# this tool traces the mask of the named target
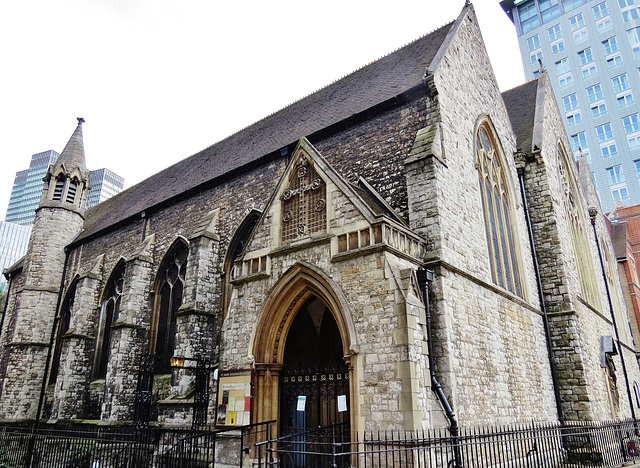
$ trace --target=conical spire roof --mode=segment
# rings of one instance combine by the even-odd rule
[[[74,168],[78,168],[83,173],[87,172],[86,168],[83,142],[82,125],[85,121],[82,117],[77,118],[78,124],[75,130],[55,164],[56,168],[63,164],[68,172]]]

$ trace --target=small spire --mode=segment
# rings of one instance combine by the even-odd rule
[[[57,167],[64,163],[66,170],[70,171],[74,168],[78,167],[82,173],[87,172],[86,168],[83,141],[82,124],[86,121],[81,117],[77,118],[78,123],[76,128],[61,154],[58,158],[54,166]]]

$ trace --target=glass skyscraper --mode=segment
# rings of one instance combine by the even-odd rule
[[[51,150],[44,152],[32,155],[30,165],[28,169],[16,173],[7,211],[5,221],[22,225],[29,225],[33,224],[35,216],[35,210],[39,205],[44,185],[43,179],[49,166],[55,163],[60,154],[55,151]]]
[[[538,75],[542,65],[548,72],[572,147],[576,159],[582,153],[587,157],[603,211],[608,213],[619,200],[626,206],[640,204],[640,119],[639,115],[640,87],[640,0],[504,0],[500,4],[516,26],[526,79],[532,79]]]
[[[25,255],[28,246],[32,225],[24,226],[4,221],[0,221],[0,295],[4,292],[7,286],[7,280],[1,273],[4,269],[9,267]]]
[[[60,154],[55,151],[51,150],[33,155],[28,169],[17,172],[15,179],[6,215],[5,221],[22,225],[30,225],[34,222],[36,209],[40,202],[44,185],[43,179],[50,164],[54,164]],[[90,186],[87,207],[91,207],[122,191],[124,186],[124,179],[108,169],[103,168],[90,172],[89,180]]]
[[[87,206],[90,207],[94,206],[99,203],[122,191],[124,186],[124,178],[105,168],[96,170],[90,172],[89,179],[90,190],[88,196]]]

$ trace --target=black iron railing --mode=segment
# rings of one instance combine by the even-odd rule
[[[532,468],[553,467],[574,468],[590,466],[617,467],[640,458],[639,441],[635,424],[631,420],[594,423],[580,423],[561,425],[557,423],[536,423],[496,427],[462,428],[458,437],[452,437],[447,429],[416,431],[388,431],[351,435],[352,440],[338,428],[326,427],[259,443],[257,466],[290,468],[307,467],[422,467],[427,468],[454,467],[477,468],[492,466],[515,468]],[[456,458],[456,449],[461,457]]]
[[[216,463],[242,465],[244,458],[258,458],[253,453],[255,444],[271,438],[271,422],[222,430],[206,430],[195,432],[188,428],[127,427],[119,426],[73,425],[36,426],[32,424],[0,424],[0,468],[70,468],[74,467],[125,468],[164,467],[168,468],[215,467]]]

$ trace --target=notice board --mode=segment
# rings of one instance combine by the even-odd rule
[[[216,422],[216,426],[238,426],[247,425],[251,423],[253,381],[253,373],[252,369],[237,369],[237,370],[219,371]]]

